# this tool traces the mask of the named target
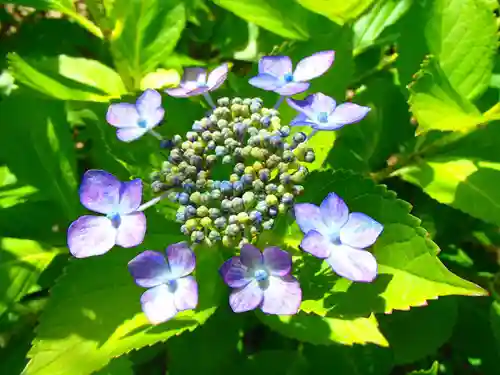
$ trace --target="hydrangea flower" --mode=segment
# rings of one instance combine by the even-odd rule
[[[287,101],[290,106],[299,112],[299,115],[294,118],[289,125],[294,126],[309,126],[316,130],[336,130],[348,124],[356,123],[365,117],[371,108],[351,103],[344,103],[337,106],[334,99],[321,93],[316,93],[306,97],[304,100],[296,100],[287,98]]]
[[[121,182],[108,172],[101,170],[89,170],[84,174],[79,193],[82,205],[88,209],[106,215],[102,216],[85,215],[80,217],[69,226],[67,239],[69,250],[74,257],[81,258],[104,254],[112,248],[115,244],[127,248],[137,246],[143,241],[146,230],[146,219],[143,212],[137,212],[142,200],[142,183],[140,179],[125,182]]]
[[[147,250],[138,255],[128,263],[129,271],[135,280],[136,284],[147,289],[141,297],[142,309],[149,321],[153,324],[157,324],[167,321],[172,318],[180,311],[195,309],[198,303],[198,287],[194,276],[189,276],[195,268],[196,259],[194,253],[185,242],[181,242],[167,246],[166,255],[156,251]]]
[[[229,302],[233,312],[245,312],[259,307],[265,314],[293,315],[297,313],[302,299],[302,292],[298,280],[290,275],[292,263],[290,255],[286,252],[277,247],[267,247],[262,254],[259,249],[249,244],[245,244],[241,248],[240,256],[233,257],[225,262],[221,268],[220,272],[226,284],[234,289],[230,295]]]
[[[305,236],[300,245],[302,249],[321,259],[325,259],[335,272],[341,276],[353,281],[370,282],[377,276],[377,263],[375,257],[365,249],[375,242],[383,229],[382,225],[365,214],[357,212],[349,213],[348,207],[342,199],[334,193],[330,193],[323,201],[319,207],[313,204],[305,203],[295,205],[294,209],[297,223]]]
[[[125,103],[118,103],[110,105],[107,112],[106,119],[109,124],[118,128],[117,133],[118,139],[125,142],[130,142],[139,138],[147,132],[154,132],[151,130],[160,123],[164,117],[165,112],[161,105],[161,95],[156,91],[152,89],[147,89],[137,100],[135,104]]]
[[[166,90],[167,94],[174,97],[187,97],[205,94],[216,89],[221,86],[224,81],[226,80],[229,68],[227,63],[224,63],[211,71],[207,79],[207,72],[205,69],[197,67],[185,69],[180,83],[178,87]]]
[[[308,81],[324,74],[330,67],[334,61],[335,51],[322,51],[302,59],[293,71],[291,59],[287,56],[265,56],[260,59],[258,68],[259,74],[248,81],[253,86],[269,91],[273,91],[283,96],[290,96],[307,90],[310,87]]]

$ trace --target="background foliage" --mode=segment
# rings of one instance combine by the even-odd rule
[[[500,125],[500,63],[498,51],[498,2],[494,0],[153,0],[0,0],[0,143],[0,373],[7,375],[152,375],[248,373],[297,375],[315,373],[386,375],[446,374],[450,375],[497,374],[500,357],[500,255]],[[322,133],[311,140],[318,154],[302,200],[318,203],[331,190],[341,195],[353,211],[363,211],[386,226],[373,250],[382,272],[373,284],[358,284],[336,277],[317,260],[296,250],[302,234],[290,218],[282,220],[274,232],[260,241],[282,242],[296,257],[294,273],[300,278],[304,294],[300,313],[292,317],[266,316],[260,313],[233,314],[227,305],[227,292],[216,273],[223,256],[211,249],[199,249],[197,276],[200,287],[200,307],[163,325],[150,326],[139,308],[140,289],[133,284],[125,264],[143,249],[160,249],[182,237],[168,207],[160,206],[148,211],[148,235],[140,248],[115,250],[101,257],[81,260],[69,259],[66,243],[66,228],[81,212],[77,190],[82,173],[89,168],[106,169],[122,179],[147,176],[164,158],[152,136],[127,145],[119,142],[104,117],[109,102],[133,100],[143,89],[175,87],[183,67],[195,65],[213,67],[226,60],[232,64],[229,80],[215,95],[262,96],[270,107],[276,98],[247,84],[261,55],[287,54],[295,61],[326,48],[336,50],[335,64],[324,76],[312,82],[310,92],[320,91],[341,101],[347,99],[373,108],[366,120],[333,133]],[[207,109],[198,98],[180,100],[164,96],[166,119],[158,131],[166,137],[186,131]],[[283,121],[292,119],[293,111],[282,106]]]

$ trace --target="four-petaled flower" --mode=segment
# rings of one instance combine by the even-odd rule
[[[297,65],[293,72],[291,59],[287,56],[265,56],[260,59],[258,67],[259,74],[248,81],[253,86],[269,91],[273,91],[283,96],[290,96],[307,90],[310,87],[308,81],[325,73],[333,63],[335,55],[335,51],[323,51],[314,54],[301,60]]]
[[[205,69],[197,67],[185,69],[180,83],[178,87],[166,90],[167,94],[174,97],[187,97],[205,94],[218,88],[226,80],[228,72],[228,64],[224,63],[211,71],[207,79],[207,72]]]
[[[125,142],[130,142],[139,138],[147,132],[150,131],[160,123],[164,116],[165,112],[161,105],[161,95],[156,91],[152,89],[148,89],[137,99],[136,104],[124,103],[116,103],[109,106],[106,117],[107,122],[113,126],[118,128],[117,133],[117,138]]]
[[[128,263],[129,271],[135,280],[136,284],[149,289],[145,291],[141,297],[142,309],[149,321],[153,324],[159,324],[172,318],[180,311],[195,309],[198,303],[198,287],[194,276],[189,276],[195,268],[196,259],[194,253],[185,242],[181,242],[167,246],[166,255],[156,251],[147,250],[138,255]]]
[[[300,246],[306,251],[319,258],[325,259],[335,272],[341,276],[353,281],[370,282],[377,276],[377,263],[375,257],[365,249],[373,244],[383,230],[383,226],[365,214],[357,212],[349,213],[348,207],[342,199],[334,193],[330,193],[323,201],[319,207],[313,204],[305,203],[295,205],[294,209],[297,223],[305,235]]]
[[[221,268],[220,272],[226,284],[234,289],[230,295],[229,302],[233,312],[242,312],[252,310],[258,307],[265,313],[269,314],[290,315],[297,313],[302,299],[302,292],[298,281],[290,275],[292,263],[290,255],[286,252],[277,247],[267,247],[262,254],[259,249],[249,244],[242,245],[240,256],[233,257],[225,262]]]
[[[68,229],[68,246],[73,256],[80,258],[104,254],[112,248],[115,244],[127,248],[137,246],[143,241],[146,229],[146,220],[144,212],[136,212],[141,203],[142,195],[142,183],[140,179],[125,182],[121,182],[108,172],[100,170],[89,170],[84,174],[79,193],[82,205],[89,209],[107,216],[98,216],[86,215],[82,216],[72,223]]]
[[[344,103],[337,106],[334,99],[321,93],[316,93],[306,97],[304,100],[296,100],[287,98],[288,104],[300,113],[290,123],[291,126],[309,126],[316,130],[337,130],[345,125],[357,122],[364,118],[370,110],[370,108],[352,103]]]

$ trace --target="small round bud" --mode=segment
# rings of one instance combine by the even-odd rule
[[[201,231],[194,231],[191,235],[191,241],[195,243],[201,243],[205,238],[205,236],[203,232]]]
[[[214,222],[215,227],[221,229],[225,227],[227,223],[227,221],[225,217],[220,217],[214,220]]]
[[[252,136],[257,136],[259,134],[259,130],[255,127],[253,126],[249,126],[247,130],[247,132],[250,136],[254,137]]]
[[[237,198],[233,198],[231,202],[232,202],[232,208],[235,212],[239,212],[243,211],[244,207],[244,203],[242,198],[236,197]]]
[[[281,184],[286,185],[291,183],[291,175],[288,173],[283,173],[279,175],[280,182]]]
[[[244,238],[242,238],[239,243],[238,246],[240,248],[245,245],[248,244],[249,244],[249,243],[248,239]]]
[[[255,226],[251,226],[250,229],[250,233],[253,237],[257,236],[260,232],[259,228]]]
[[[231,100],[231,104],[242,104],[243,100],[239,97],[235,97]]]
[[[268,211],[269,216],[274,217],[278,214],[278,209],[275,207],[270,207]]]
[[[225,155],[222,160],[222,164],[229,164],[233,162],[233,159],[231,155]]]
[[[249,174],[245,173],[241,178],[241,180],[242,184],[247,185],[251,185],[254,180],[254,178],[252,174]]]
[[[215,150],[216,146],[216,142],[213,140],[209,140],[211,141],[208,141],[206,146],[206,150],[211,151]]]
[[[160,179],[161,177],[161,176],[160,172],[156,171],[155,171],[151,173],[150,172],[149,179],[152,181],[156,181]]]
[[[286,187],[282,185],[278,185],[277,190],[275,194],[276,195],[279,197],[281,197],[286,191]]]
[[[216,162],[217,160],[217,156],[215,155],[209,155],[207,156],[206,157],[206,166],[209,167],[213,166]]]
[[[209,131],[205,131],[201,134],[201,138],[205,141],[207,142],[211,140],[212,140],[212,133]]]
[[[159,181],[153,181],[151,185],[151,188],[154,193],[159,193],[166,189],[167,187],[165,184]]]
[[[297,132],[299,133],[294,134],[293,139],[294,142],[299,144],[305,141],[307,138],[306,134],[302,132]]]
[[[228,223],[231,224],[236,224],[238,223],[237,216],[235,215],[230,215],[228,219]]]
[[[253,206],[255,202],[255,195],[253,192],[249,191],[248,191],[244,193],[242,197],[243,203],[246,209],[253,207]]]
[[[251,152],[252,148],[251,146],[246,146],[242,148],[241,152],[241,156],[244,158],[245,158],[249,157]]]
[[[187,132],[186,135],[186,139],[191,142],[193,142],[197,141],[198,137],[198,134],[195,132]]]
[[[177,134],[172,137],[172,142],[173,142],[175,146],[180,146],[182,143],[182,137],[179,135]]]
[[[287,212],[288,208],[288,206],[282,203],[281,202],[278,206],[278,212],[281,214],[285,214]]]
[[[235,237],[236,236],[240,233],[240,229],[239,225],[235,224],[229,224],[226,229],[226,234],[231,237]]]
[[[181,145],[181,147],[183,150],[187,150],[191,149],[192,145],[192,142],[188,141],[184,141]]]
[[[221,199],[222,195],[221,191],[219,189],[215,189],[210,192],[210,197],[211,195],[212,200],[217,200],[217,201]]]
[[[293,194],[296,196],[302,194],[304,190],[304,187],[300,185],[294,185],[292,189]]]
[[[207,228],[211,226],[212,224],[212,220],[208,217],[204,217],[200,220],[200,224],[205,228]]]
[[[290,127],[285,125],[286,126],[282,126],[279,131],[280,131],[281,136],[283,137],[287,137],[290,133],[291,130]]]
[[[232,243],[233,243],[229,236],[226,235],[222,237],[222,244],[227,247],[231,247]]]
[[[196,181],[196,186],[198,189],[202,189],[204,188],[206,184],[206,180],[204,179],[200,179]]]
[[[262,221],[262,217],[263,219],[262,213],[258,211],[251,211],[249,215],[250,220],[255,223],[258,224],[260,224]]]
[[[213,230],[211,230],[208,236],[209,240],[216,242],[221,240],[221,236],[219,232],[217,231]]]
[[[270,219],[262,223],[262,225],[263,229],[268,230],[272,229],[272,228],[274,224],[274,220],[272,219]]]
[[[240,177],[236,174],[231,174],[229,178],[229,181],[234,184],[235,182],[240,180]]]
[[[295,160],[295,156],[292,151],[288,150],[287,150],[283,152],[283,156],[282,158],[285,163],[289,163],[294,161]]]
[[[176,203],[178,202],[179,193],[175,192],[170,192],[167,197],[168,197],[168,198],[171,202]]]
[[[178,198],[178,202],[182,205],[187,205],[189,202],[189,194],[183,192],[179,194]]]
[[[222,129],[227,128],[229,124],[228,124],[227,120],[223,119],[219,119],[221,120],[218,120],[217,124],[218,128],[222,130]]]
[[[194,191],[190,196],[190,201],[197,205],[201,204],[201,193],[197,191]]]
[[[198,228],[198,220],[193,218],[186,221],[185,225],[187,229],[191,232],[196,229]]]
[[[185,212],[185,208],[183,207],[181,207],[177,210],[176,215],[176,222],[183,223],[185,222],[186,218]]]
[[[199,121],[195,121],[192,126],[192,130],[196,132],[200,132],[203,131],[203,126],[201,122]]]
[[[213,219],[215,219],[221,216],[221,211],[217,208],[210,208],[209,211],[209,217]]]
[[[313,151],[309,151],[305,153],[304,160],[309,163],[311,163],[315,161],[315,153]]]
[[[261,125],[265,128],[268,128],[270,126],[271,122],[271,120],[269,116],[265,116],[260,119],[260,121]]]
[[[237,181],[233,183],[233,190],[235,195],[239,195],[243,193],[244,189],[244,185],[241,181]]]
[[[218,144],[222,142],[223,140],[223,139],[222,135],[220,131],[215,131],[212,133],[212,137],[213,141]]]
[[[226,212],[232,210],[232,204],[230,200],[226,199],[223,199],[221,203],[221,209]]]
[[[239,175],[243,174],[243,173],[245,169],[245,165],[242,163],[237,163],[234,168],[233,172]]]
[[[193,143],[193,148],[194,152],[198,155],[204,154],[205,146],[200,142],[197,141]]]
[[[273,154],[267,159],[265,163],[267,168],[272,169],[278,165],[281,161],[281,158],[277,155]]]
[[[261,213],[267,213],[268,207],[266,201],[259,201],[256,206],[256,210]]]
[[[267,169],[263,169],[259,171],[258,176],[259,174],[259,179],[263,181],[263,182],[267,182],[269,180],[270,176],[270,171]]]
[[[190,232],[185,225],[181,225],[180,229],[181,233],[187,236],[190,235]]]
[[[232,183],[228,181],[222,181],[220,187],[221,192],[226,195],[230,194],[232,191]]]
[[[241,224],[245,224],[250,221],[249,216],[246,212],[245,212],[239,212],[237,216],[237,221]]]
[[[208,216],[209,212],[208,208],[205,206],[201,206],[197,208],[197,216],[202,217],[204,217]]]
[[[226,154],[227,150],[224,146],[219,146],[221,145],[217,146],[216,146],[215,150],[215,154],[219,157],[224,156]]]
[[[185,209],[185,215],[187,219],[193,218],[196,214],[197,211],[195,207],[191,205],[187,205]]]
[[[257,113],[261,110],[262,106],[258,103],[251,103],[250,106],[250,111],[253,113]]]
[[[274,206],[278,204],[278,198],[274,195],[270,194],[269,196],[268,194],[265,200],[267,205],[270,206]]]
[[[212,200],[210,192],[209,193],[208,191],[201,194],[201,204],[204,205],[209,205]]]
[[[265,186],[264,182],[263,182],[260,180],[256,180],[252,182],[252,187],[254,191],[259,192],[264,190]]]
[[[272,194],[276,192],[277,192],[277,187],[276,185],[271,183],[271,184],[266,185],[266,186],[265,190],[267,194]]]
[[[217,104],[220,106],[224,106],[225,107],[229,106],[230,100],[228,97],[222,97],[217,100]]]

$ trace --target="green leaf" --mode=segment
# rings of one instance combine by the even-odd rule
[[[429,300],[448,295],[464,295],[477,296],[487,294],[482,288],[455,275],[446,268],[437,257],[439,249],[428,237],[424,229],[419,226],[419,220],[409,214],[411,207],[408,203],[397,199],[395,193],[386,189],[384,185],[376,185],[370,180],[348,172],[338,171],[334,173],[328,172],[311,173],[305,185],[305,192],[301,201],[319,204],[329,192],[335,192],[345,201],[351,212],[363,212],[384,225],[384,230],[371,250],[377,259],[379,275],[373,283],[354,283],[346,279],[336,277],[324,261],[321,269],[313,257],[302,255],[302,262],[295,262],[303,292],[303,302],[301,308],[319,315],[330,317],[353,318],[366,316],[374,312],[390,313],[394,310],[407,310],[414,306],[421,306]],[[298,248],[303,235],[296,223],[288,227],[282,238],[288,247]]]
[[[298,3],[309,10],[327,17],[338,24],[342,24],[348,21],[355,19],[363,13],[369,6],[373,4],[374,0],[352,0],[348,1],[338,0],[297,0]]]
[[[409,86],[410,94],[409,103],[411,111],[419,123],[418,132],[424,132],[431,130],[440,130],[467,131],[486,121],[474,105],[455,91],[439,67],[437,61],[433,58],[428,58],[424,63],[417,75],[416,81]]]
[[[493,302],[491,306],[490,313],[490,322],[492,330],[492,332],[496,340],[496,347],[499,354],[500,354],[500,302],[496,300]]]
[[[434,361],[430,369],[426,370],[419,370],[413,371],[407,375],[438,375],[439,367],[439,363],[438,361]]]
[[[91,21],[87,18],[79,13],[75,8],[74,1],[72,0],[0,0],[0,4],[11,4],[30,7],[40,10],[53,10],[58,11],[68,16],[97,37],[102,39],[103,37],[102,31]]]
[[[127,92],[120,77],[114,70],[104,65],[98,61],[61,55],[57,57],[46,58],[29,63],[13,52],[8,56],[10,68],[17,81],[37,91],[54,98],[64,100],[107,102],[114,97],[119,97]]]
[[[96,373],[95,375],[134,375],[133,367],[133,363],[129,359],[125,357],[120,357],[114,359],[104,368]]]
[[[64,103],[60,102],[37,99],[24,95],[13,95],[0,102],[0,122],[7,125],[0,140],[0,159],[4,161],[9,169],[23,185],[25,184],[35,187],[43,198],[50,200],[62,209],[67,219],[74,219],[79,211],[77,191],[76,158],[70,132],[65,116]],[[21,158],[19,152],[19,147],[23,144],[31,146],[23,148]]]
[[[70,373],[74,375],[88,375],[104,367],[112,358],[157,342],[166,340],[185,331],[190,331],[202,324],[213,314],[219,301],[220,279],[217,271],[222,261],[215,248],[202,248],[197,254],[197,263],[196,276],[199,287],[199,304],[196,310],[182,312],[169,322],[156,326],[150,325],[140,308],[140,296],[144,289],[136,286],[127,269],[127,264],[140,250],[149,249],[161,250],[182,238],[168,235],[150,235],[138,249],[127,249],[117,248],[100,257],[73,260],[66,270],[65,274],[52,290],[50,300],[41,317],[33,347],[29,354],[30,361],[22,375],[61,375]]]
[[[35,285],[40,275],[52,261],[56,255],[66,251],[65,249],[60,249],[47,246],[31,240],[8,238],[0,238],[0,285],[6,286],[0,290],[0,316],[29,292],[31,288]]]
[[[378,323],[374,315],[372,315],[368,318],[361,317],[350,319],[323,317],[313,314],[308,314],[304,312],[300,312],[292,316],[285,316],[269,315],[258,313],[258,317],[267,325],[274,330],[283,335],[295,339],[317,345],[329,345],[337,343],[347,345],[373,343],[382,346],[388,346],[388,342],[379,330]]]
[[[117,68],[129,89],[139,89],[142,78],[147,74],[155,70],[173,51],[177,44],[186,25],[186,2],[173,0],[118,0],[113,3],[112,18],[114,26],[110,41],[111,50]]]
[[[379,319],[382,330],[386,336],[393,351],[395,364],[405,364],[414,362],[427,356],[433,355],[451,336],[457,319],[457,301],[453,298],[448,297],[435,301],[431,301],[428,306],[414,308],[409,311],[398,311],[388,315],[380,316]],[[411,345],[408,345],[408,338],[411,337],[412,341]]]
[[[464,138],[439,149],[421,159],[417,159],[415,163],[397,171],[392,175],[399,176],[405,180],[420,187],[431,197],[441,203],[447,204],[468,214],[496,225],[500,225],[500,192],[496,182],[500,177],[500,158],[498,152],[500,132],[499,124],[495,122],[475,131]]]
[[[264,375],[301,375],[310,373],[307,359],[300,352],[291,350],[267,350],[263,351],[260,351],[250,357],[244,362],[235,368],[238,374],[245,375],[261,374]]]
[[[300,6],[291,0],[248,0],[244,1],[236,0],[213,0],[213,2],[219,6],[224,8],[247,21],[255,24],[263,28],[286,38],[301,40],[305,40],[309,39],[309,32],[307,26],[307,21],[308,13]]]
[[[373,44],[386,28],[392,25],[397,21],[408,11],[414,0],[383,0],[375,3],[375,5],[365,14],[356,21],[353,27],[354,33],[354,54],[357,55]]]

